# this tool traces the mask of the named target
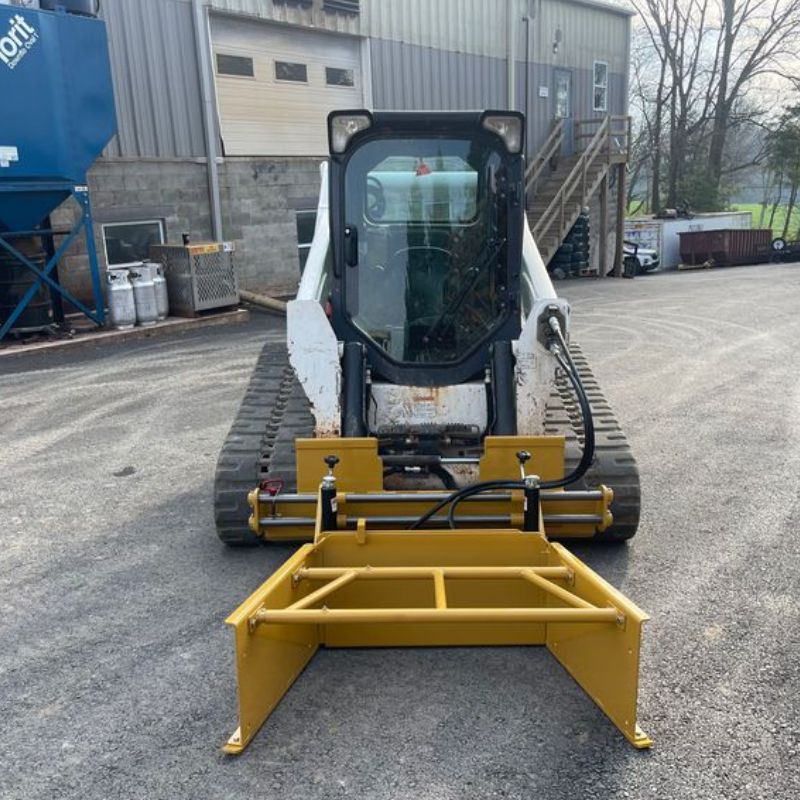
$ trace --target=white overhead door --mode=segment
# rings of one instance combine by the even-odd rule
[[[359,40],[353,37],[313,32],[295,28],[215,16],[212,20],[212,40],[221,132],[226,155],[323,155],[327,153],[326,116],[333,109],[364,107]]]

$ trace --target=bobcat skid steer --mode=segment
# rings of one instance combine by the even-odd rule
[[[651,744],[636,722],[640,637],[645,614],[553,539],[576,537],[618,542],[634,535],[639,517],[639,477],[629,449],[580,352],[568,342],[570,305],[556,295],[525,219],[523,115],[508,111],[414,113],[353,111],[332,112],[328,121],[330,160],[324,165],[314,238],[296,299],[287,304],[288,356],[265,347],[218,463],[215,505],[219,538],[232,546],[291,539],[306,542],[226,620],[235,630],[240,725],[223,749],[241,753],[318,648],[471,645],[545,645],[637,749]]]

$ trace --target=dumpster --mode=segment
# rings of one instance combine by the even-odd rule
[[[772,231],[768,229],[722,229],[685,232],[679,233],[681,264],[685,266],[728,266],[759,263],[770,260],[771,252]]]

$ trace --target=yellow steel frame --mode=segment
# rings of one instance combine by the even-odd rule
[[[327,471],[323,458],[330,453],[340,458],[336,470],[340,527],[345,527],[345,521],[374,515],[411,514],[421,515],[433,505],[424,491],[419,491],[420,502],[399,504],[362,502],[354,503],[348,497],[348,493],[383,492],[383,466],[378,454],[377,439],[366,438],[297,440],[297,492],[316,495],[320,482]],[[559,478],[564,471],[564,438],[560,436],[486,437],[477,480],[519,479],[520,475],[516,453],[523,449],[534,454],[527,470],[536,474],[544,481]],[[600,500],[549,501],[544,498],[542,508],[545,517],[562,518],[596,517],[602,521],[596,523],[550,522],[547,531],[552,538],[589,538],[606,529],[612,522],[610,507],[614,493],[606,487],[600,487],[603,495]],[[314,528],[300,526],[272,527],[262,522],[269,518],[314,518],[316,514],[316,500],[290,505],[281,502],[280,495],[269,501],[259,500],[260,491],[256,487],[249,495],[251,509],[250,528],[267,541],[305,541],[314,539]],[[502,513],[511,514],[514,526],[522,525],[523,500],[521,491],[513,495],[512,504],[484,503],[470,509],[470,515],[477,511],[488,516]]]
[[[648,616],[558,543],[547,540],[541,508],[538,532],[480,527],[438,530],[370,529],[362,516],[353,530],[322,530],[319,500],[313,542],[303,545],[225,621],[234,628],[239,696],[239,726],[223,749],[235,755],[245,748],[319,647],[374,647],[476,645],[545,645],[636,748],[646,748],[652,744],[636,723],[641,629]],[[342,459],[335,472],[341,492],[382,491],[381,463],[368,440],[331,440],[324,442],[298,442],[298,490],[307,491],[311,487],[310,470],[317,484],[326,470],[321,457],[334,452]],[[481,473],[503,477],[511,464],[519,471],[514,452],[527,448],[544,477],[555,477],[563,467],[563,442],[541,444],[522,437],[503,437],[503,442],[488,442]],[[505,502],[521,520],[521,496]],[[431,506],[422,495],[418,513]],[[256,499],[255,518],[261,518]]]

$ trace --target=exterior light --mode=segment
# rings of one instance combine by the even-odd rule
[[[483,127],[499,136],[504,142],[507,149],[510,153],[517,154],[522,151],[523,137],[523,130],[522,115],[491,113],[484,116],[481,121]]]
[[[329,116],[329,145],[332,153],[339,154],[344,153],[350,140],[357,133],[370,127],[372,123],[371,115],[366,111],[358,111],[356,112],[332,112]]]

